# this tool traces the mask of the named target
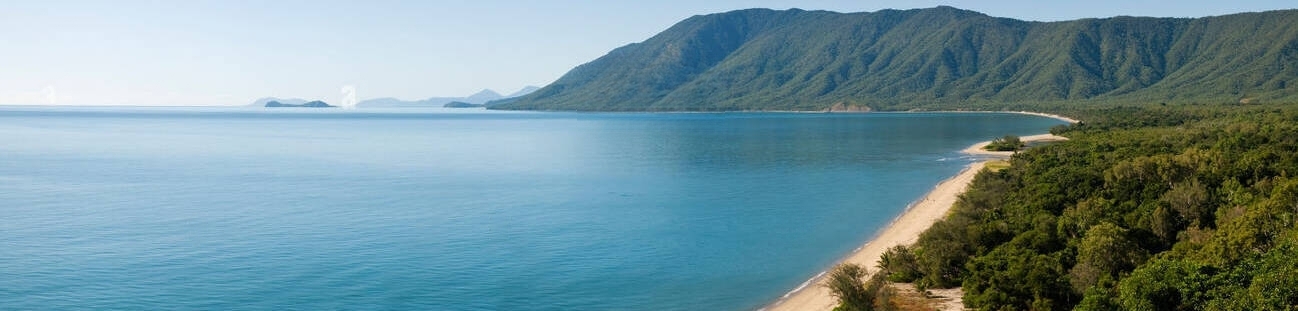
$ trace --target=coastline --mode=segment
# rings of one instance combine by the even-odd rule
[[[910,245],[917,241],[918,237],[934,223],[944,218],[959,198],[967,189],[977,174],[983,170],[988,163],[995,159],[1003,159],[1012,156],[1014,152],[995,152],[981,149],[992,141],[984,141],[964,149],[961,153],[986,157],[970,164],[954,176],[942,181],[922,197],[908,206],[903,213],[895,218],[871,239],[835,264],[852,263],[862,265],[872,271],[877,271],[877,262],[887,249],[899,245]],[[837,306],[837,300],[823,284],[823,276],[827,273],[823,271],[787,293],[776,301],[758,310],[765,311],[793,311],[830,310]],[[1060,141],[1068,138],[1051,134],[1042,134],[1022,137],[1023,142]],[[1073,123],[1077,121],[1066,117],[1024,112],[1014,112],[1050,117]]]
[[[906,245],[913,244],[921,233],[937,221],[943,218],[979,172],[984,168],[989,161],[984,160],[969,164],[956,175],[939,183],[935,188],[913,203],[900,215],[894,219],[872,239],[839,262],[860,264],[872,271],[876,270],[875,264],[887,249],[897,245]],[[822,284],[824,271],[761,310],[772,311],[832,310],[838,302]]]
[[[1070,124],[1077,124],[1082,121],[1061,115],[1027,111],[995,111],[987,110],[989,111],[971,110],[937,110],[929,111],[913,110],[911,111],[905,111],[899,113],[917,113],[921,112],[942,113],[1002,113],[1017,114],[1037,116],[1055,119],[1066,122]],[[892,113],[890,112],[881,112],[884,113]]]

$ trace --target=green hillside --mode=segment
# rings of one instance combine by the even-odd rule
[[[847,14],[821,11],[755,9],[692,17],[643,42],[624,46],[574,69],[547,87],[494,109],[629,111],[807,110],[857,106],[875,109],[948,108],[961,105],[1057,102],[1253,102],[1298,101],[1298,9],[1190,19],[1175,18],[1120,17],[1056,22],[1032,22],[996,17],[949,7]]]

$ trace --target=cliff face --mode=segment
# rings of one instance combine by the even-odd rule
[[[1298,100],[1298,9],[1190,19],[1121,17],[1043,23],[993,17],[971,11],[940,7],[928,9],[847,14],[818,11],[744,10],[689,18],[645,41],[621,47],[600,58],[577,67],[547,87],[494,108],[501,109],[647,111],[787,110],[832,111],[836,105],[896,109],[916,103],[954,104],[971,101],[1014,102],[1113,100],[1164,102],[1209,100],[1238,101]]]

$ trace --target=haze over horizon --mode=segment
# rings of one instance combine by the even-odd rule
[[[1067,4],[1008,1],[989,3],[969,1],[709,1],[609,2],[562,0],[541,3],[521,1],[463,2],[443,1],[412,2],[384,1],[361,3],[334,1],[312,2],[197,1],[180,3],[70,1],[4,2],[0,7],[0,34],[9,43],[0,56],[0,105],[60,104],[67,105],[244,105],[266,96],[319,99],[331,102],[339,100],[341,87],[354,86],[359,99],[391,97],[411,100],[442,96],[467,96],[487,88],[507,95],[528,85],[545,86],[572,68],[624,45],[644,40],[690,16],[753,8],[824,10],[850,12],[922,8],[946,5],[999,17],[1044,21],[1119,16],[1195,17],[1292,8],[1292,3],[1267,0],[1224,2],[1192,1],[1170,5],[1156,1],[1095,1]]]

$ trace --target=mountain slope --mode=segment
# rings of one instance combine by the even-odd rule
[[[1141,101],[1298,100],[1298,10],[1247,13],[1198,19],[1123,17],[1042,23],[994,17],[949,7],[938,8],[846,14],[820,11],[754,9],[692,17],[641,43],[630,44],[572,70],[553,83],[529,95],[498,105],[494,109],[684,111],[749,110],[818,110],[869,106],[878,109],[901,109],[922,105],[948,105],[970,102],[1029,102],[1099,100]]]
[[[508,95],[505,95],[505,98],[509,98],[518,97],[522,96],[527,95],[540,89],[540,87],[532,86],[529,85],[524,87],[517,91]]]

